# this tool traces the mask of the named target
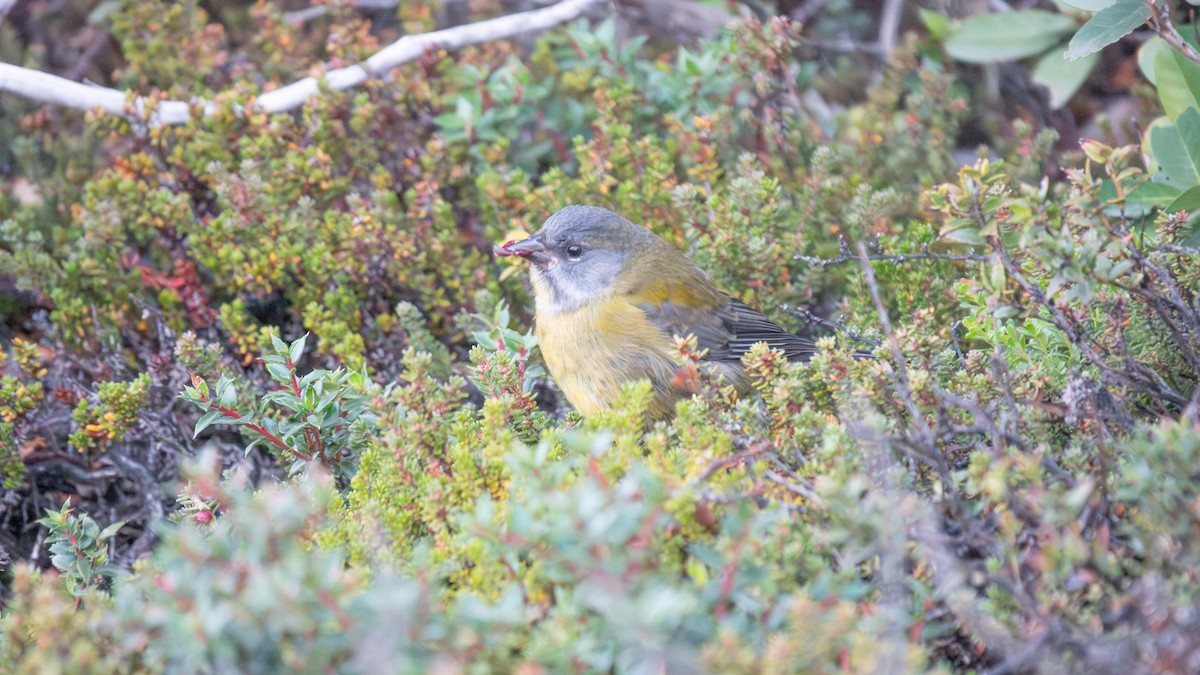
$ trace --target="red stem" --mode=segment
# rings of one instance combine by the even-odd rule
[[[292,451],[292,449],[284,442],[261,426],[253,423],[248,423],[243,426],[258,433],[278,447],[285,450]],[[244,417],[233,410],[211,402],[209,398],[205,397],[200,399],[202,403],[208,403],[214,409],[218,410],[227,417],[234,419],[241,419]],[[297,455],[306,460],[311,459],[311,456],[305,458],[302,453],[295,451]]]
[[[289,360],[286,361],[286,365],[290,372],[291,382],[293,388],[293,392],[298,399],[301,398],[301,394],[297,378],[296,379],[294,364]]]
[[[715,615],[718,620],[724,619],[728,612],[730,603],[729,599],[732,593],[738,565],[740,561],[741,549],[749,532],[749,526],[746,526],[734,545],[730,558],[722,570],[720,587],[715,609]]]
[[[323,455],[323,445],[318,434],[309,428],[304,428],[304,434],[305,440],[309,449],[319,454]],[[286,359],[286,365],[290,372],[292,388],[294,394],[297,398],[302,400],[302,394],[296,377],[294,364],[290,359]],[[308,457],[304,457],[306,461],[311,459],[313,453],[310,453]]]

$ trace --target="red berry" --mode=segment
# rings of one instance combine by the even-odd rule
[[[194,517],[195,522],[200,525],[207,525],[211,523],[213,518],[212,511],[205,509],[197,512]]]

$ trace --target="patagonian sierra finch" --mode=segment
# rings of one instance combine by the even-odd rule
[[[678,367],[672,356],[672,338],[694,334],[700,348],[708,350],[704,361],[741,389],[750,386],[740,358],[758,341],[780,350],[791,360],[808,359],[816,349],[811,341],[787,332],[755,310],[718,290],[706,273],[680,251],[655,234],[609,210],[592,206],[574,205],[563,208],[546,220],[540,232],[526,239],[507,243],[494,249],[497,256],[519,256],[531,262],[531,279],[535,302],[535,334],[550,374],[572,405],[585,417],[612,406],[623,383],[644,379],[651,381],[655,395],[649,411],[654,419],[672,416],[676,400],[691,394],[679,386]]]

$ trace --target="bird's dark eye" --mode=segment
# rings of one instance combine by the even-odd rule
[[[572,259],[576,259],[580,258],[583,253],[583,247],[577,244],[571,244],[566,247],[566,252],[568,257]]]

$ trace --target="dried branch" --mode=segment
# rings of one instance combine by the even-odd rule
[[[799,482],[789,481],[779,474],[772,470],[766,469],[763,473],[763,477],[769,481],[776,484],[816,505],[820,505],[820,499],[813,489]]]
[[[1163,287],[1165,294],[1143,286],[1133,286],[1114,281],[1115,285],[1141,298],[1152,308],[1169,330],[1178,348],[1184,355],[1195,372],[1200,373],[1200,355],[1193,346],[1194,337],[1200,330],[1200,314],[1185,297],[1186,293],[1178,284],[1170,270],[1158,264],[1133,243],[1126,228],[1115,228],[1110,231],[1116,240],[1126,242],[1124,248],[1149,278]]]
[[[792,10],[790,17],[793,22],[800,23],[804,23],[824,10],[831,0],[808,0],[810,1]]]
[[[330,71],[322,78],[330,89],[340,91],[358,86],[371,79],[383,77],[393,68],[416,59],[430,49],[456,50],[466,46],[507,38],[522,33],[546,29],[575,19],[600,0],[564,0],[549,7],[426,33],[402,37],[359,64]],[[113,89],[83,84],[42,72],[0,62],[0,91],[10,92],[29,99],[81,110],[102,109],[109,113],[139,120],[147,117],[148,99]],[[307,77],[283,87],[263,94],[254,103],[254,110],[269,113],[285,112],[297,108],[319,92],[319,78]],[[215,108],[214,102],[205,100],[181,101],[159,101],[148,116],[151,126],[188,123],[195,113],[210,114]]]
[[[859,257],[868,289],[879,319],[883,333],[894,360],[893,384],[897,397],[904,405],[910,417],[910,426],[914,434],[914,442],[909,445],[910,455],[925,462],[938,473],[944,484],[950,484],[949,470],[944,461],[935,454],[924,453],[927,448],[930,453],[936,453],[937,443],[933,433],[925,423],[925,419],[916,403],[911,391],[907,362],[896,336],[886,307],[882,301],[877,281],[867,253],[866,245],[859,243]]]
[[[990,262],[989,256],[975,253],[961,254],[937,253],[930,251],[928,245],[922,247],[921,253],[883,253],[877,250],[877,245],[872,245],[865,259],[873,261],[887,261],[896,264],[907,262],[923,260],[933,260],[963,262]],[[850,262],[859,262],[862,258],[851,251],[846,241],[843,237],[839,243],[839,256],[832,258],[823,258],[814,256],[794,255],[793,259],[813,265],[823,267]]]
[[[283,13],[283,22],[298,26],[328,14],[330,5],[320,4],[300,10]],[[349,5],[361,10],[375,10],[393,8],[399,4],[399,0],[352,0]]]
[[[837,40],[804,39],[803,43],[817,49],[841,53],[863,53],[871,56],[882,62],[886,62],[895,48],[905,0],[884,0],[880,15],[880,22],[877,39],[873,42],[867,43],[856,41],[844,36]],[[819,13],[828,4],[828,0],[819,0],[793,11],[792,20],[802,22]]]
[[[1050,300],[1042,287],[1028,278],[1012,259],[1002,241],[993,237],[990,242],[1006,272],[1037,305],[1046,309],[1053,323],[1094,367],[1103,373],[1117,380],[1136,387],[1140,387],[1158,397],[1177,405],[1186,405],[1188,399],[1172,389],[1159,374],[1128,357],[1129,371],[1121,371],[1110,366],[1082,332],[1082,326],[1068,318],[1064,311]]]
[[[1194,247],[1175,244],[1161,244],[1155,248],[1160,251],[1188,255],[1200,255],[1200,247]]]
[[[1151,14],[1149,22],[1151,29],[1173,49],[1194,62],[1200,64],[1200,54],[1178,31],[1174,24],[1171,14],[1172,3],[1166,3],[1148,2],[1151,8]]]
[[[783,303],[780,308],[785,312],[808,323],[813,323],[841,333],[854,340],[870,346],[874,348],[880,346],[881,342],[866,337],[857,332],[845,327],[844,323],[840,321],[835,322],[818,316],[807,310],[790,307]]]
[[[963,323],[961,320],[955,322],[951,329],[951,335],[956,356],[961,364],[965,367],[967,363],[966,357],[960,346],[959,338]]]
[[[878,42],[878,47],[883,59],[887,59],[894,50],[897,39],[904,4],[904,0],[885,0],[884,6],[881,13]]]

